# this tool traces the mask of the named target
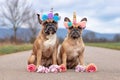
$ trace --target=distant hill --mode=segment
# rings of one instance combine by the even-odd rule
[[[90,36],[89,32],[90,34],[91,32],[95,34],[95,36],[97,39],[104,38],[108,40],[112,40],[116,34],[110,33],[100,33],[89,30],[83,30],[83,36],[85,36],[85,34],[89,34]],[[64,37],[66,36],[67,32],[67,30],[65,29],[59,29],[57,33],[59,37],[65,38]]]
[[[83,32],[83,36],[86,34],[92,33],[91,32],[95,34],[95,37],[99,39],[100,38],[104,38],[108,40],[112,40],[116,34],[108,33],[110,34],[106,33],[103,33],[105,34],[95,32],[88,30],[84,30]],[[23,35],[25,39],[26,37],[28,41],[30,39],[28,38],[32,35],[30,30],[27,28],[20,28],[19,30],[18,28],[17,35],[18,36],[23,38]],[[8,28],[0,28],[0,39],[4,39],[6,37],[11,37],[13,34],[13,30],[10,28],[6,29]],[[67,30],[65,29],[61,28],[59,29],[58,29],[57,33],[58,37],[63,38],[66,36],[67,32]],[[39,28],[37,32],[41,31],[39,30]],[[29,35],[29,36],[28,37],[28,35]]]
[[[108,40],[112,40],[117,33],[116,34],[114,33],[100,33],[89,30],[84,30],[83,32],[83,36],[88,33],[88,34],[92,32],[93,33],[94,33],[97,39],[102,38],[104,38]]]

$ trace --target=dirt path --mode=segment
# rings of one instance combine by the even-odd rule
[[[37,73],[30,73],[26,71],[26,67],[27,59],[31,52],[31,51],[20,52],[16,54],[12,54],[8,55],[0,56],[0,80],[120,80],[120,51],[108,49],[93,47],[86,47],[85,56],[85,62],[86,64],[91,63],[91,62],[96,64],[98,68],[98,71],[94,73],[85,73],[87,72],[81,73],[77,73],[73,71],[75,70],[68,70],[67,72],[63,73],[56,73],[58,74],[52,73],[45,74]]]

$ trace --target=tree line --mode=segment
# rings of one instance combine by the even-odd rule
[[[86,42],[120,42],[120,34],[115,34],[113,38],[114,39],[108,39],[104,37],[98,38],[97,38],[95,33],[93,32],[89,32],[83,35],[83,40]]]

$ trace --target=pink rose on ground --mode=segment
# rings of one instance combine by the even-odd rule
[[[30,72],[35,72],[36,70],[36,66],[33,64],[29,64],[27,67],[27,71]]]
[[[97,66],[95,64],[91,63],[88,65],[87,64],[86,71],[89,72],[96,72],[97,70]]]
[[[60,66],[60,72],[66,72],[67,70],[66,66],[63,64],[61,65]]]

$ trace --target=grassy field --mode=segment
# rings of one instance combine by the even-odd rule
[[[22,51],[31,50],[33,45],[31,44],[22,44],[18,45],[8,44],[6,45],[4,45],[0,46],[0,55],[13,53]],[[120,50],[120,43],[85,43],[87,47],[88,46],[93,46],[100,47],[113,49]]]
[[[87,46],[93,46],[106,48],[113,49],[120,50],[120,42],[118,43],[86,43]]]
[[[0,55],[12,53],[23,51],[29,50],[32,49],[32,44],[23,44],[17,45],[10,44],[6,45],[0,46]]]

